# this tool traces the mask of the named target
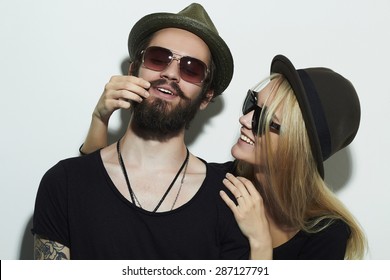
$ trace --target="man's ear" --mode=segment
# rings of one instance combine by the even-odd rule
[[[128,75],[134,75],[132,74],[134,69],[134,64],[132,61],[129,66],[128,73]]]
[[[204,99],[200,105],[199,109],[202,110],[204,110],[208,105],[211,101],[214,95],[214,90],[208,90],[206,94],[206,96],[205,101]]]

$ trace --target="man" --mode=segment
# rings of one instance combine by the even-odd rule
[[[224,172],[189,153],[184,142],[184,131],[199,109],[205,109],[212,98],[222,93],[230,82],[233,72],[233,60],[229,49],[218,33],[207,13],[200,4],[192,4],[178,13],[157,13],[148,15],[139,20],[131,30],[128,43],[131,63],[128,76],[112,77],[102,96],[113,95],[118,97],[114,106],[132,107],[129,127],[125,134],[117,143],[83,157],[62,160],[47,172],[41,182],[37,196],[32,231],[35,235],[35,258],[42,259],[248,259],[248,242],[240,231],[230,211],[219,196]],[[104,127],[105,118],[94,114],[92,125]],[[90,130],[86,143],[95,136]]]

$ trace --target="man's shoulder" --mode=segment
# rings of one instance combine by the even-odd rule
[[[208,187],[209,190],[213,189],[218,191],[222,188],[224,188],[224,186],[222,182],[225,177],[227,172],[233,172],[231,171],[234,165],[234,163],[229,161],[230,162],[221,163],[217,163],[213,162],[209,163],[206,163],[207,169],[206,178],[204,182],[204,184],[208,185],[212,185],[214,187]]]
[[[235,164],[234,161],[228,161],[223,163],[219,163],[213,162],[207,163],[208,169],[208,170],[212,172],[223,173],[224,175],[228,172],[232,173],[234,169]]]
[[[65,158],[59,161],[59,164],[61,164],[65,166],[72,166],[83,165],[89,162],[96,162],[96,160],[99,157],[100,153],[99,151],[96,151],[92,153],[87,155],[77,156]]]
[[[52,175],[56,176],[61,174],[65,172],[66,173],[79,170],[88,168],[88,167],[93,165],[93,163],[97,163],[98,156],[99,156],[98,152],[95,152],[88,155],[71,157],[65,158],[60,160],[55,164],[46,172],[46,176],[48,175]]]
[[[59,161],[45,172],[41,179],[40,184],[40,189],[52,192],[58,192],[63,194],[65,190],[69,190],[69,186],[73,186],[72,189],[76,189],[82,185],[86,185],[93,180],[97,181],[99,176],[96,176],[100,170],[98,158],[99,155],[95,153],[92,154],[83,156],[73,157],[66,158]]]

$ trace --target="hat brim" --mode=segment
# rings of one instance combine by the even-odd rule
[[[214,85],[214,96],[221,94],[228,86],[232,78],[234,68],[232,55],[226,43],[220,36],[213,32],[205,25],[200,22],[179,14],[167,13],[153,13],[142,18],[135,24],[130,33],[128,41],[130,60],[133,61],[136,56],[135,51],[138,43],[146,37],[159,30],[166,28],[177,28],[186,30],[197,35],[208,45],[216,67],[214,77],[216,81]]]
[[[300,107],[305,124],[309,139],[313,155],[317,163],[317,168],[321,176],[324,177],[324,171],[322,153],[320,143],[317,132],[314,119],[311,110],[305,89],[300,77],[296,69],[289,59],[282,55],[276,55],[272,61],[271,66],[271,73],[278,73],[284,75],[290,84]]]

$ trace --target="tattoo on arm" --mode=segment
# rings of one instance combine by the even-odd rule
[[[45,239],[40,236],[35,235],[34,240],[34,259],[39,260],[68,260],[70,256],[69,248],[57,242]]]

